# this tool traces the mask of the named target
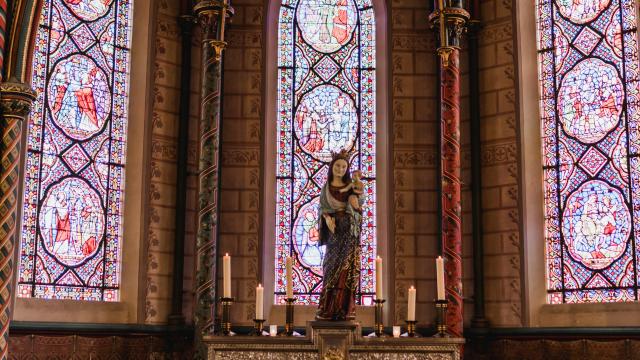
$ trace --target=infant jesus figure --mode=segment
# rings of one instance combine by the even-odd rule
[[[361,176],[361,170],[355,170],[352,174],[352,182],[348,185],[339,191],[342,193],[352,190],[352,193],[349,195],[348,200],[351,205],[354,209],[359,211],[360,209],[359,196],[363,194],[364,190],[364,183],[360,180]]]

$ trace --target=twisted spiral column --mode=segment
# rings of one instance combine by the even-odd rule
[[[445,261],[445,273],[446,295],[449,302],[446,315],[449,333],[456,337],[462,337],[463,325],[462,270],[461,203],[461,182],[460,178],[461,166],[460,137],[460,94],[459,51],[456,47],[450,52],[447,65],[441,65],[441,137],[442,217],[442,241],[443,257]]]
[[[198,223],[196,239],[196,299],[194,319],[196,330],[196,358],[206,358],[206,348],[202,342],[202,336],[213,333],[215,314],[218,219],[219,183],[220,135],[222,54],[226,44],[224,40],[225,19],[233,15],[233,11],[226,1],[201,1],[193,8],[202,30],[202,65],[201,110],[199,132],[199,150]]]
[[[5,42],[7,27],[7,15],[8,5],[7,0],[0,0],[0,82],[3,78],[4,68],[4,62]]]
[[[20,179],[21,142],[22,122],[27,118],[32,104],[35,99],[35,93],[26,84],[5,82],[0,85],[0,103],[1,119],[0,128],[2,139],[0,146],[0,259],[0,359],[5,360],[8,356],[9,324],[11,317],[12,281],[14,269],[14,246],[18,238],[16,229],[17,217],[19,213],[17,208],[18,186]]]
[[[434,0],[432,6],[433,11],[429,16],[429,20],[438,33],[439,45],[437,51],[440,61],[440,108],[441,130],[441,174],[442,248],[442,255],[444,259],[445,273],[445,287],[448,304],[446,318],[447,330],[452,337],[463,337],[462,257],[461,214],[461,182],[460,178],[461,168],[460,133],[460,74],[459,70],[460,44],[462,35],[466,30],[469,14],[465,9],[464,0]]]

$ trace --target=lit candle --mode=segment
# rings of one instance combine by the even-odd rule
[[[415,321],[415,317],[416,295],[416,290],[412,285],[411,287],[408,291],[408,302],[407,317],[407,321]]]
[[[292,271],[293,259],[289,256],[287,256],[286,261],[286,297],[290,299],[293,298],[293,290]]]
[[[277,336],[277,325],[270,325],[269,330],[270,337],[271,336]]]
[[[263,288],[260,283],[256,289],[256,319],[260,320],[264,320],[263,313],[263,304],[264,288]]]
[[[223,258],[223,297],[228,298],[232,297],[231,296],[231,261],[230,257],[227,252]]]
[[[383,274],[382,265],[382,259],[378,256],[377,256],[375,261],[376,281],[376,298],[379,300],[383,299],[382,286],[382,272]]]
[[[445,291],[444,268],[444,264],[443,259],[440,255],[436,260],[437,278],[437,299],[440,300],[445,300]]]

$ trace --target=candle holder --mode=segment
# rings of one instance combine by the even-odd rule
[[[294,332],[293,327],[294,329],[294,309],[293,305],[296,300],[296,298],[291,297],[293,298],[287,298],[285,299],[286,303],[286,317],[285,328],[284,332],[279,335],[286,336],[293,336]]]
[[[413,320],[406,320],[407,327],[407,331],[406,336],[409,337],[420,337],[420,335],[419,334],[415,332],[416,326],[417,321]]]
[[[264,325],[265,320],[263,319],[253,319],[254,323],[254,330],[251,335],[256,336],[261,336],[263,335]]]
[[[448,300],[436,300],[435,303],[437,316],[436,323],[436,328],[437,332],[434,337],[442,338],[451,337],[447,332],[446,315],[448,304]]]
[[[222,309],[221,331],[222,335],[227,336],[235,335],[231,331],[230,313],[230,309],[234,299],[233,297],[223,297],[219,300],[221,301]]]
[[[381,337],[385,337],[384,331],[383,318],[383,305],[385,301],[384,299],[374,299],[375,307],[375,316],[374,333],[370,334],[369,336]]]

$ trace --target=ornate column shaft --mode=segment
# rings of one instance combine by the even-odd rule
[[[7,0],[0,0],[0,81],[4,80],[3,79],[4,71],[4,62],[5,42],[7,27],[7,16],[8,4]]]
[[[2,141],[0,151],[0,289],[0,359],[5,360],[8,356],[9,324],[11,317],[11,301],[13,293],[12,284],[14,261],[14,247],[18,239],[16,225],[19,212],[17,207],[18,201],[18,186],[20,179],[22,124],[29,114],[32,104],[35,99],[35,94],[28,85],[20,83],[5,82],[0,84],[0,101]]]
[[[217,246],[218,220],[220,136],[222,53],[226,45],[224,41],[224,32],[226,20],[234,13],[227,1],[201,1],[193,8],[202,31],[202,65],[201,110],[199,132],[199,150],[198,217],[196,256],[196,299],[194,320],[196,328],[196,349],[199,357],[206,358],[206,351],[201,341],[202,336],[213,332],[215,315]]]
[[[449,333],[455,337],[462,337],[463,329],[462,268],[461,204],[461,188],[460,173],[461,167],[460,144],[460,76],[459,67],[460,49],[459,44],[461,35],[469,15],[460,0],[438,0],[434,7],[435,11],[430,15],[430,21],[438,30],[440,41],[438,52],[440,59],[440,97],[441,136],[442,226],[442,250],[445,261],[445,273],[446,293],[448,304],[446,319]]]

